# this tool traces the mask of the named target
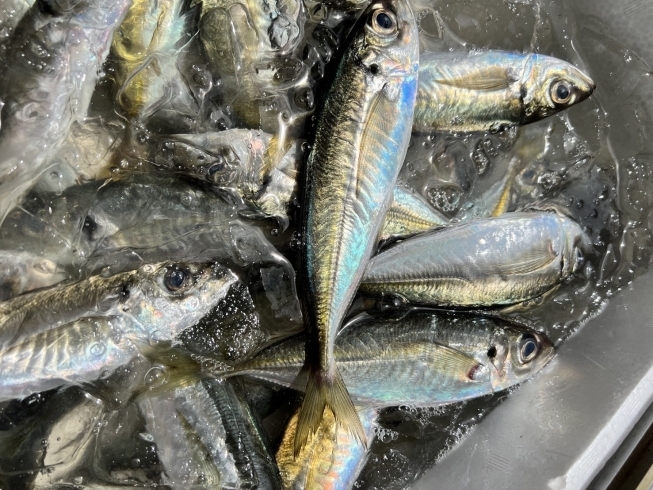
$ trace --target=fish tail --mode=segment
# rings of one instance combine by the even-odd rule
[[[330,375],[321,370],[311,371],[309,375],[304,399],[298,420],[294,443],[294,454],[296,458],[307,442],[310,434],[314,434],[318,429],[322,420],[325,407],[329,407],[334,415],[337,425],[341,425],[350,432],[363,447],[367,449],[367,439],[361,422],[340,373],[336,368],[335,374]]]

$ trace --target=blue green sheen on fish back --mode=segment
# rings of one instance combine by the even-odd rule
[[[315,140],[306,171],[304,230],[305,243],[303,256],[311,334],[307,343],[307,361],[310,371],[304,404],[299,417],[295,446],[296,453],[319,424],[326,405],[332,409],[336,420],[355,433],[360,442],[364,441],[363,429],[334,362],[333,347],[336,333],[351,302],[376,242],[409,141],[417,82],[418,56],[418,39],[416,23],[410,5],[402,0],[385,0],[369,5],[354,27],[318,123]]]

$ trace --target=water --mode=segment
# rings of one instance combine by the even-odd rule
[[[539,298],[501,312],[536,325],[558,345],[584,325],[589,318],[599,314],[607,301],[647,269],[651,262],[653,185],[650,100],[646,97],[651,72],[633,50],[610,37],[604,25],[568,1],[504,0],[443,2],[416,0],[413,4],[420,28],[420,43],[423,51],[494,49],[537,52],[562,58],[585,70],[597,83],[598,89],[589,100],[542,121],[495,134],[414,134],[399,178],[450,219],[459,220],[486,213],[487,199],[510,171],[515,171],[509,211],[531,206],[557,206],[574,218],[591,238],[596,252],[588,258],[582,273]],[[0,459],[0,487],[15,488],[62,483],[74,488],[103,483],[145,485],[160,482],[163,470],[153,436],[147,433],[142,416],[126,394],[106,401],[77,388],[60,393],[50,392],[2,404],[0,446],[18,448]],[[143,150],[151,142],[171,134],[215,131],[244,126],[250,107],[238,106],[243,100],[226,100],[234,90],[234,76],[217,74],[193,22],[179,44],[173,88],[145,121],[130,121],[114,109],[116,97],[116,57],[111,54],[93,97],[86,126],[73,127],[73,137],[58,151],[34,191],[57,194],[82,181],[134,173],[159,171]],[[301,36],[275,35],[285,43],[282,56],[278,47],[258,38],[259,59],[251,44],[240,50],[232,66],[261,89],[262,97],[248,100],[260,118],[262,130],[284,140],[310,137],[329,73],[338,64],[337,52],[357,11],[343,12],[312,0],[306,0],[300,10],[298,3],[288,2]],[[383,410],[369,459],[354,488],[405,488],[463,438],[508,392],[464,403],[428,409],[405,406]],[[227,327],[211,332],[209,320],[181,340],[197,352],[215,345],[221,359],[240,359],[270,339],[277,325],[292,329],[302,322],[293,281],[278,263],[257,264],[245,247],[236,246],[244,260],[227,263],[241,280],[211,314]],[[241,382],[274,448],[293,409],[295,392]],[[289,225],[272,219],[249,219],[290,262],[296,263],[299,242],[295,225],[300,203],[295,197],[289,211]],[[538,157],[508,169],[510,156],[524,147],[543,148]],[[225,192],[224,199],[232,212],[251,218],[240,196]],[[128,367],[106,383],[135,376],[140,367]],[[246,39],[247,31],[241,24],[239,34]],[[76,413],[75,424],[65,417]]]

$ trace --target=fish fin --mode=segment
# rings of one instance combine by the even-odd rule
[[[372,102],[366,119],[364,123],[364,128],[360,143],[360,147],[356,164],[356,171],[355,194],[357,200],[359,199],[364,186],[367,185],[366,172],[370,170],[361,163],[365,156],[371,152],[369,148],[374,146],[375,141],[374,136],[378,136],[380,132],[377,127],[379,124],[383,124],[383,120],[378,115],[376,108],[381,98],[378,93]],[[388,135],[386,133],[386,140]]]
[[[314,434],[318,429],[322,420],[325,407],[329,407],[334,415],[337,424],[342,426],[352,434],[360,444],[367,448],[367,441],[363,427],[338,369],[331,378],[321,371],[314,371],[310,372],[306,388],[305,396],[298,420],[294,443],[294,454],[296,458],[307,442],[310,434]]]
[[[474,358],[463,352],[445,345],[439,344],[432,354],[434,363],[442,366],[444,371],[458,373],[465,373],[466,378],[470,380],[475,380],[477,376],[484,366]]]
[[[512,188],[513,180],[514,176],[510,176],[508,181],[505,186],[500,195],[490,214],[491,217],[497,217],[502,215],[507,212],[509,207]]]
[[[463,89],[489,91],[505,89],[509,87],[515,80],[511,79],[506,72],[501,71],[501,72],[489,74],[485,74],[475,77],[466,77],[436,80],[436,83],[447,85]]]
[[[498,266],[495,272],[498,274],[503,275],[528,274],[547,266],[553,262],[556,258],[556,254],[549,248],[533,250],[511,263]]]
[[[132,341],[144,357],[153,364],[153,368],[158,367],[163,367],[165,371],[164,379],[146,386],[139,390],[133,395],[132,400],[137,401],[169,392],[179,387],[191,385],[203,376],[228,376],[233,367],[223,362],[189,353],[177,348],[171,347],[160,349],[156,349],[149,344],[141,341]]]

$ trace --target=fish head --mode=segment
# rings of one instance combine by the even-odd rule
[[[181,331],[193,325],[211,311],[216,304],[226,295],[232,285],[239,281],[234,273],[225,267],[210,263],[167,262],[158,264],[148,264],[141,267],[134,276],[134,283],[126,286],[123,310],[132,317],[149,332],[151,339],[170,341]]]
[[[521,88],[525,114],[523,122],[533,122],[551,115],[568,108],[588,98],[593,92],[596,84],[580,70],[569,63],[555,58],[543,55],[532,55],[528,60],[525,66]]]
[[[562,271],[562,277],[567,277],[578,272],[585,264],[586,258],[594,252],[594,248],[590,238],[577,223],[570,218],[562,218],[561,216],[564,244]]]
[[[491,374],[492,383],[495,393],[520,383],[532,377],[544,367],[555,355],[555,350],[551,342],[544,334],[527,328],[507,327],[498,330],[494,333],[491,346],[488,352],[488,357],[492,365]]]
[[[386,91],[408,76],[417,76],[419,55],[419,45],[417,24],[409,2],[405,0],[378,0],[372,2],[363,13],[352,30],[351,49],[355,50],[355,56],[358,63],[365,72],[368,83],[377,84],[381,87],[385,87]]]
[[[159,145],[154,158],[155,163],[172,169],[195,178],[207,181],[211,184],[219,186],[230,186],[239,181],[242,173],[242,155],[238,154],[228,145],[218,145],[212,146],[210,151],[187,141],[172,138],[164,141]]]

